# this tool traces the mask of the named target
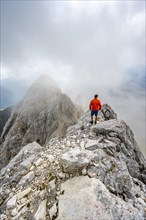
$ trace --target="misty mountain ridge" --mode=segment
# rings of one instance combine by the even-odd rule
[[[117,97],[121,98],[125,96],[141,97],[142,96],[145,94],[145,88],[146,80],[145,71],[142,69],[138,70],[142,72],[140,72],[132,70],[128,70],[130,71],[127,75],[124,82],[122,84],[119,88],[109,88],[109,92],[108,90],[107,93],[110,93],[111,97]],[[29,87],[28,83],[27,83],[21,79],[15,79],[11,78],[13,79],[5,79],[1,80],[1,108],[5,108],[16,104],[24,95]],[[44,75],[40,75],[40,79],[41,77],[45,79],[45,73]],[[76,97],[80,96],[78,95],[80,94],[76,94]]]
[[[78,114],[76,108],[69,97],[61,92],[61,91],[54,81],[47,76],[46,75],[42,75],[32,84],[26,93],[23,99],[14,107],[13,111],[4,128],[1,137],[2,142],[1,151],[0,167],[2,168],[5,165],[16,155],[23,146],[34,141],[38,142],[39,144],[43,145],[47,142],[52,138],[58,136],[63,136],[65,133],[68,126],[73,124],[77,122]]]
[[[5,126],[2,136],[3,142],[2,155],[5,160],[1,165],[3,166],[0,176],[0,218],[7,220],[27,219],[42,220],[95,219],[103,219],[114,220],[112,219],[144,220],[146,216],[145,207],[146,209],[146,161],[135,139],[132,131],[126,123],[122,120],[118,119],[117,115],[109,105],[103,104],[98,116],[99,122],[95,125],[90,125],[90,111],[85,112],[77,121],[77,110],[71,101],[66,95],[62,94],[58,88],[47,88],[46,78],[43,91],[40,82],[44,83],[43,78],[32,85],[21,102],[15,108],[8,121]],[[53,95],[46,100],[39,100],[42,95],[46,96],[48,91]],[[39,106],[33,107],[34,100],[37,101]],[[36,91],[42,94],[36,94],[33,101],[33,95]],[[53,126],[55,119],[55,128]]]

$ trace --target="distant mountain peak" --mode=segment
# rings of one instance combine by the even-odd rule
[[[22,100],[15,107],[12,113],[3,130],[2,137],[3,144],[2,151],[3,159],[0,159],[0,166],[6,164],[13,157],[18,153],[21,147],[28,143],[35,141],[43,145],[51,138],[55,136],[63,136],[65,133],[67,128],[77,122],[78,113],[76,108],[68,96],[62,93],[58,86],[49,76],[45,75],[41,75],[30,87]],[[12,140],[13,138],[13,144]]]
[[[55,81],[50,77],[47,75],[43,74],[39,76],[34,82],[31,86],[29,90],[36,89],[49,90],[50,93],[50,90],[57,90],[55,91],[60,93],[61,91],[61,90]]]

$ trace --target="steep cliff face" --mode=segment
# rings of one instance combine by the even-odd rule
[[[124,121],[118,119],[116,113],[107,105],[103,105],[99,115],[99,122],[95,125],[90,126],[90,112],[86,112],[78,121],[76,124],[68,128],[64,138],[53,138],[42,147],[36,142],[31,143],[23,147],[20,151],[9,163],[6,167],[1,170],[0,181],[0,205],[1,211],[0,218],[4,220],[13,219],[11,220],[21,219],[50,220],[55,219],[59,220],[78,219],[82,220],[89,219],[104,219],[113,220],[117,219],[132,220],[146,220],[146,161],[137,144],[134,138],[134,134]]]
[[[2,110],[0,110],[0,134],[1,136],[4,127],[6,123],[12,112],[13,108],[14,107],[8,107]]]
[[[74,105],[68,96],[61,93],[61,91],[53,81],[47,76],[43,75],[32,85],[21,102],[15,107],[9,119],[6,124],[1,137],[3,143],[1,147],[0,168],[6,165],[19,151],[25,145],[34,141],[42,145],[49,141],[53,137],[60,137],[64,135],[68,126],[76,123],[77,119],[77,111]]]

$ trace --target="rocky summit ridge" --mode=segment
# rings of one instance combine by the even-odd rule
[[[0,219],[3,220],[25,220],[23,219],[32,220],[83,220],[87,219],[112,220],[146,220],[146,161],[135,140],[133,132],[123,120],[118,119],[116,113],[106,103],[102,108],[99,114],[99,122],[95,125],[90,126],[90,115],[89,111],[80,117],[76,124],[68,128],[65,137],[55,137],[45,143],[43,147],[35,141],[24,146],[14,158],[1,170],[0,179]]]

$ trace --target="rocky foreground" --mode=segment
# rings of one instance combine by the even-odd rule
[[[99,124],[91,126],[89,122],[90,120],[90,113],[88,112],[79,119],[76,125],[69,127],[64,138],[53,138],[43,147],[35,142],[29,144],[23,147],[15,157],[10,161],[6,167],[1,170],[0,181],[0,220],[21,220],[25,219],[30,220],[48,220],[52,219],[63,220],[91,220],[95,219],[104,220],[146,220],[146,162],[135,140],[131,130],[124,121],[118,119],[113,110],[107,105],[103,105],[102,109],[99,115]]]

